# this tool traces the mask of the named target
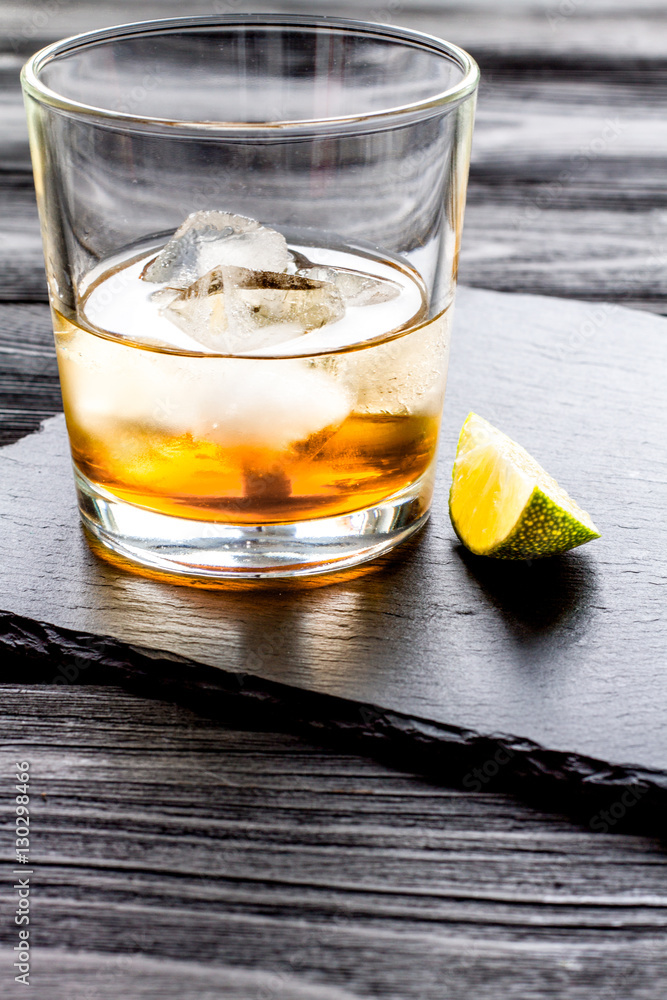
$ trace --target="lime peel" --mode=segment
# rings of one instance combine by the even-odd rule
[[[477,414],[470,413],[463,425],[458,444],[449,503],[450,515],[454,529],[461,542],[475,554],[507,559],[540,558],[563,552],[600,536],[591,519],[523,448]]]

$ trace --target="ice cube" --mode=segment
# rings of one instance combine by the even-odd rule
[[[150,295],[150,301],[155,304],[156,304],[162,309],[178,298],[180,294],[180,290],[176,288],[166,287],[157,290]]]
[[[386,302],[399,296],[401,292],[401,286],[396,282],[349,269],[318,265],[312,265],[297,269],[297,274],[312,279],[331,283],[338,289],[346,306],[365,306]]]
[[[194,435],[226,447],[242,446],[280,452],[297,448],[303,449],[315,435],[322,442],[334,433],[350,413],[354,397],[350,387],[299,359],[216,359],[205,360],[206,370],[212,362],[218,370],[214,381],[213,372],[197,398],[198,418],[193,428]]]
[[[142,279],[152,282],[164,282],[174,287],[185,288],[217,266],[231,265],[259,270],[282,272],[286,269],[291,259],[285,239],[281,233],[243,216],[221,211],[208,210],[192,213],[178,229],[159,254],[148,263],[141,273]]]
[[[77,332],[59,340],[58,350],[63,380],[63,389],[73,421],[88,433],[108,440],[116,457],[136,440],[134,427],[142,435],[155,433],[158,448],[160,435],[184,436],[230,448],[244,447],[266,452],[279,452],[304,447],[317,436],[318,442],[326,440],[349,415],[354,399],[350,386],[300,359],[277,359],[199,358],[141,350],[126,344]],[[279,486],[274,478],[271,488],[275,494]]]
[[[190,336],[208,349],[221,353],[234,353],[268,347],[288,340],[341,318],[345,311],[340,291],[331,283],[302,276],[230,266],[215,267],[166,303],[161,312]]]

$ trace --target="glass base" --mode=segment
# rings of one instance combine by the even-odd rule
[[[372,559],[393,548],[423,526],[427,519],[432,490],[433,475],[431,470],[414,483],[374,506],[339,516],[295,522],[256,525],[198,521],[153,512],[122,500],[90,481],[75,469],[75,478],[83,524],[109,553],[151,570],[196,581],[248,578],[293,577],[324,573],[352,567]]]

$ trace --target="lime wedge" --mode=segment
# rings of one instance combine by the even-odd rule
[[[475,413],[470,413],[463,425],[458,443],[449,502],[451,522],[460,540],[472,553],[506,559],[538,558],[557,554],[599,537],[599,533],[590,518],[523,448]]]

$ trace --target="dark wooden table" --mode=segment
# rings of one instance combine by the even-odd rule
[[[667,993],[667,865],[662,846],[645,838],[600,831],[499,795],[436,786],[407,772],[246,721],[224,724],[203,710],[114,686],[91,671],[66,684],[55,660],[51,677],[33,673],[28,661],[11,663],[2,690],[2,783],[5,843],[13,848],[14,760],[31,761],[33,995],[42,1000],[125,997],[248,998],[419,998],[661,1000]],[[612,0],[390,3],[369,7],[326,4],[326,13],[347,12],[411,25],[449,37],[473,51],[483,72],[462,266],[464,283],[500,290],[538,292],[667,312],[665,218],[667,20],[661,0],[644,0],[638,9]],[[175,2],[0,4],[0,122],[0,441],[13,442],[60,408],[35,207],[17,78],[23,58],[52,38],[106,24],[183,11]],[[22,995],[12,981],[13,911],[6,891],[2,925],[2,996]],[[188,11],[298,9],[293,5],[229,3],[191,3]]]

